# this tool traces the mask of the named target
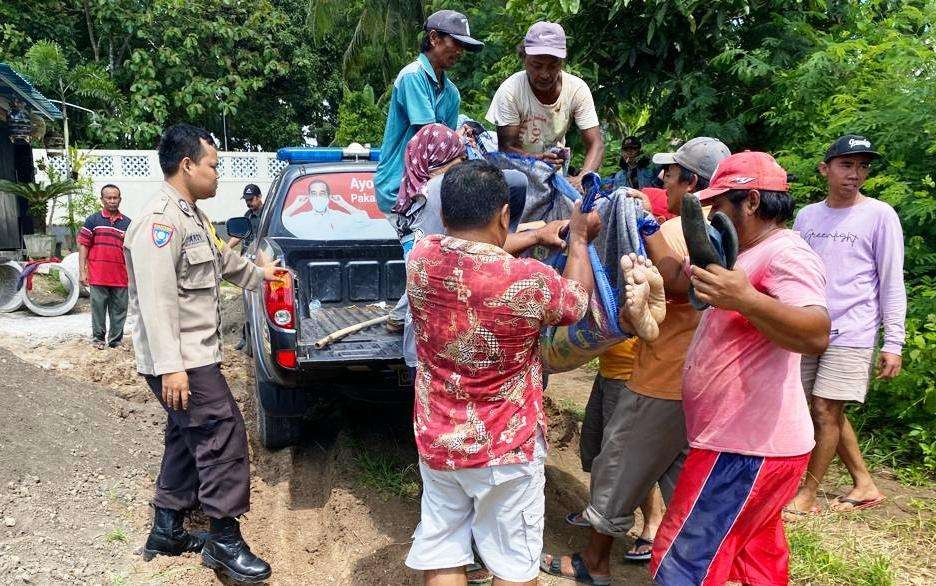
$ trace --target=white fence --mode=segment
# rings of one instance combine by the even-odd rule
[[[90,157],[81,173],[93,179],[95,194],[99,193],[102,186],[110,183],[118,186],[122,194],[121,211],[132,219],[137,216],[146,202],[155,195],[162,181],[157,152],[153,150],[96,150],[82,152]],[[276,154],[267,152],[219,152],[219,171],[220,175],[217,197],[200,201],[199,206],[214,222],[222,222],[235,215],[242,215],[246,208],[241,198],[244,186],[250,183],[257,184],[265,195],[276,174],[287,164],[276,159]],[[34,149],[34,158],[37,162],[44,159],[61,175],[69,171],[67,159],[53,152],[51,158],[44,149]],[[54,224],[65,224],[65,207],[59,204]],[[45,180],[44,174],[40,173],[38,179]]]

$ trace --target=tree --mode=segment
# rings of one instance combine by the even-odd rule
[[[84,63],[70,64],[59,44],[53,41],[42,40],[35,43],[30,47],[17,67],[45,92],[58,100],[63,116],[63,128],[66,151],[70,145],[69,124],[70,101],[79,98],[87,98],[106,105],[111,105],[119,101],[119,93],[114,83],[104,69],[92,63]]]
[[[339,108],[339,124],[336,136],[336,142],[343,146],[355,142],[367,144],[379,145],[382,140],[385,121],[386,117],[376,104],[373,89],[367,84],[363,90],[357,92],[349,91],[345,93],[345,97]]]

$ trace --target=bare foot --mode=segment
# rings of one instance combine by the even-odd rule
[[[830,510],[837,512],[847,512],[857,510],[862,510],[875,507],[882,503],[886,499],[874,483],[869,486],[860,488],[856,487],[851,490],[847,495],[839,497],[831,501],[829,505]]]
[[[631,253],[632,259],[635,257],[639,260],[643,259],[646,268],[647,280],[650,287],[649,307],[652,315],[657,324],[662,323],[666,315],[666,302],[664,286],[664,281],[658,270],[650,259],[645,259],[641,256],[637,256]]]
[[[624,301],[619,313],[619,319],[621,327],[643,339],[649,341],[655,340],[659,334],[659,328],[650,308],[651,287],[648,276],[652,272],[647,268],[646,259],[632,254],[621,258],[621,265],[625,281],[625,290]]]
[[[782,511],[782,517],[785,522],[794,523],[809,517],[813,517],[820,514],[821,510],[816,498],[815,493],[809,493],[805,492],[801,489],[794,498]]]

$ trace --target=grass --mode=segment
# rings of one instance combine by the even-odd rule
[[[585,418],[585,411],[584,407],[579,405],[570,399],[566,398],[561,400],[559,403],[559,409],[579,423],[583,422]]]
[[[127,542],[127,536],[123,528],[118,527],[109,532],[105,537],[105,538],[108,543],[123,542]]]
[[[825,546],[820,531],[805,524],[787,526],[787,535],[792,553],[790,566],[791,580],[798,583],[815,583],[832,585],[865,586],[889,586],[895,584],[889,560],[881,555],[862,555],[843,557],[840,552],[843,548],[837,546],[835,553]]]
[[[421,488],[417,467],[411,463],[406,463],[391,452],[379,452],[368,449],[356,443],[351,446],[355,454],[354,459],[358,472],[358,481],[364,486],[375,489],[383,495],[416,500],[419,496]]]

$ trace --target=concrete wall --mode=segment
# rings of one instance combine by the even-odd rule
[[[99,193],[102,186],[109,183],[117,185],[122,191],[122,211],[132,219],[138,214],[147,200],[154,196],[163,181],[156,150],[96,150],[83,152],[91,157],[81,174],[92,177],[95,193]],[[242,215],[246,209],[241,198],[244,186],[250,183],[257,184],[265,195],[277,173],[285,164],[277,160],[275,153],[219,152],[219,168],[220,176],[217,197],[198,203],[214,222],[222,222],[234,215]],[[34,149],[34,157],[37,162],[45,159],[60,173],[67,172],[67,161],[61,156],[50,155],[43,149]],[[65,211],[62,201],[57,207],[55,224],[65,224]],[[46,175],[39,173],[36,180],[47,180]]]

